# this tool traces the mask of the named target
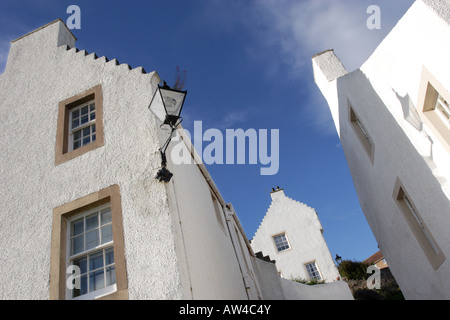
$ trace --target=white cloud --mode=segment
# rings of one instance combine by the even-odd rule
[[[379,1],[325,0],[307,0],[303,1],[279,0],[255,1],[256,12],[260,20],[258,26],[262,31],[259,36],[266,46],[278,50],[284,56],[284,60],[292,63],[295,69],[301,68],[310,63],[311,56],[326,49],[333,49],[350,71],[359,67],[370,55],[414,0],[398,0],[394,2],[385,0]],[[371,30],[367,28],[367,19],[371,16],[367,12],[367,8],[372,4],[377,4],[381,10],[381,30]]]
[[[249,49],[249,53],[257,59],[262,59],[270,60],[270,65],[266,70],[268,78],[283,73],[284,78],[294,82],[306,88],[309,96],[304,105],[298,106],[302,118],[307,120],[322,133],[329,134],[336,134],[335,128],[325,102],[315,86],[312,73],[311,60],[312,55],[327,49],[333,49],[348,70],[352,71],[362,65],[392,28],[415,0],[398,0],[394,1],[382,0],[306,0],[302,1],[288,0],[265,0],[263,1],[254,1],[251,9],[247,8],[245,12],[250,18],[247,22],[247,26],[252,30],[256,40],[256,49]],[[373,4],[378,5],[381,10],[381,30],[370,30],[367,26],[367,19],[372,15],[367,13],[367,8]]]

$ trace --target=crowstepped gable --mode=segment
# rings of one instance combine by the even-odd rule
[[[110,60],[105,56],[98,57],[96,53],[94,52],[90,54],[85,50],[81,50],[76,47],[71,48],[69,45],[63,45],[59,47],[77,56],[81,56],[84,57],[89,58],[92,60],[96,60],[100,61],[104,63],[110,63],[116,66],[117,66],[128,69],[130,71],[137,72],[143,74],[148,74],[142,66],[134,68],[132,68],[129,64],[125,63],[120,64],[118,60],[114,58],[114,59]],[[155,73],[156,72],[150,72],[151,75]]]
[[[297,200],[291,198],[285,195],[283,190],[279,187],[276,188],[272,188],[272,193],[280,191],[283,191],[284,199],[283,201],[286,201],[296,205],[300,205],[304,207],[307,210],[313,210],[317,215],[317,211],[312,207],[304,203]],[[256,231],[254,236],[256,237],[256,236],[260,230],[262,225],[263,225],[270,215],[274,210],[274,207],[276,207],[276,201],[273,197],[272,200],[261,222]],[[298,211],[299,215],[302,211]]]

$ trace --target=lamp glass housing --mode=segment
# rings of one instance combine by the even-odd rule
[[[181,113],[187,93],[188,92],[171,88],[164,82],[164,86],[158,86],[151,103],[149,107],[153,112],[164,124],[168,124],[174,126],[180,118]]]
[[[167,115],[179,117],[180,116],[184,101],[186,95],[186,91],[180,91],[172,89],[160,88],[162,98],[163,98],[165,110]]]

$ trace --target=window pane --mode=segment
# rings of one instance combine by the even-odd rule
[[[114,262],[114,258],[113,247],[110,248],[105,250],[105,264],[108,265],[113,264]]]
[[[90,137],[89,136],[83,139],[83,146],[84,146],[90,143]]]
[[[83,295],[87,293],[87,277],[86,275],[82,275],[80,279],[80,288],[74,288],[72,292],[72,294],[73,298],[77,297],[81,295]]]
[[[74,132],[74,141],[77,140],[79,140],[81,137],[81,130],[77,130],[79,131]]]
[[[95,103],[91,103],[90,106],[90,112],[96,111],[95,110]]]
[[[79,253],[83,251],[84,251],[84,247],[83,234],[72,239],[72,255]]]
[[[81,119],[81,124],[85,124],[88,123],[89,119],[88,115],[84,115],[86,116],[82,116]]]
[[[105,287],[104,282],[104,273],[103,269],[101,269],[90,274],[89,279],[89,291],[92,292],[101,289]]]
[[[113,240],[112,231],[112,224],[105,226],[101,228],[101,236],[102,236],[101,240],[102,244],[104,244]]]
[[[111,222],[112,220],[111,215],[111,211],[108,207],[108,209],[102,210],[101,213],[101,224],[103,225]]]
[[[80,294],[83,295],[87,293],[88,292],[87,279],[87,275],[83,275],[82,277],[81,275],[81,285]]]
[[[73,150],[75,150],[79,148],[80,148],[81,144],[80,146],[80,141],[78,140],[79,141],[74,141],[73,146]]]
[[[87,114],[88,112],[88,106],[85,106],[81,108],[81,114],[82,116]]]
[[[79,118],[75,118],[77,119],[72,119],[72,129],[76,128],[80,125],[79,120]]]
[[[72,223],[72,232],[71,236],[75,236],[80,234],[83,233],[83,219],[81,219]]]
[[[86,250],[88,250],[94,248],[99,245],[99,230],[97,229],[93,230],[95,231],[91,231],[87,233],[86,234]]]
[[[107,267],[106,270],[106,286],[108,286],[112,285],[116,283],[115,272],[115,267],[113,266],[111,267]]]
[[[89,269],[90,271],[103,267],[103,250],[96,253],[89,255]]]
[[[98,227],[98,213],[91,215],[87,217],[86,218],[86,231],[88,231]]]
[[[76,260],[74,260],[73,265],[78,266],[80,269],[80,274],[83,274],[87,272],[87,259],[88,258],[84,257]]]
[[[86,127],[88,128],[84,128],[83,131],[83,137],[88,137],[90,134],[90,127]]]
[[[79,109],[75,110],[72,112],[72,118],[78,118],[79,116]]]

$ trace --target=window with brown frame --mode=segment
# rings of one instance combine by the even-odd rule
[[[98,85],[93,88],[73,97],[60,102],[58,112],[55,158],[55,165],[58,165],[104,145],[103,128],[103,103],[102,86]]]
[[[50,299],[62,300],[67,299],[128,299],[125,257],[120,192],[117,184],[54,209],[53,216],[50,273]]]

